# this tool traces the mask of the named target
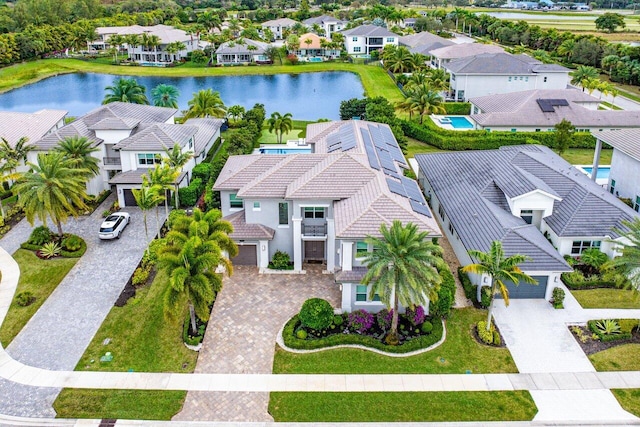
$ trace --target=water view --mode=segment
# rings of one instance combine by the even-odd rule
[[[187,109],[187,104],[194,92],[210,88],[221,93],[222,101],[228,106],[239,104],[248,109],[256,103],[264,104],[268,114],[277,111],[282,113],[291,112],[296,120],[315,120],[320,118],[339,119],[339,106],[341,101],[356,97],[363,97],[364,90],[359,78],[356,74],[345,72],[320,72],[315,73],[240,76],[192,77],[135,77],[138,82],[147,88],[147,96],[151,100],[151,89],[161,83],[176,86],[180,92],[178,103],[181,110]],[[39,82],[10,91],[0,95],[0,110],[10,111],[33,112],[42,109],[60,109],[67,110],[71,116],[79,116],[100,105],[105,94],[105,87],[111,85],[116,76],[104,74],[76,73],[48,78]]]

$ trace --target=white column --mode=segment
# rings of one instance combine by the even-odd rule
[[[344,312],[351,312],[352,290],[352,283],[343,283],[341,286],[342,295],[341,293],[341,307]]]
[[[293,233],[294,271],[302,271],[302,234],[301,230],[302,218],[296,218],[292,218],[293,226]]]
[[[334,272],[335,268],[336,249],[335,232],[335,225],[333,219],[327,219],[327,251],[326,255],[327,265],[327,271]]]
[[[597,174],[599,165],[602,146],[602,142],[600,139],[596,138],[596,144],[593,161],[591,176],[592,181],[596,181]]]
[[[266,240],[260,240],[258,249],[259,251],[259,268],[263,269],[268,268],[269,258],[269,242]]]
[[[342,270],[345,271],[352,271],[353,251],[353,242],[342,241]]]

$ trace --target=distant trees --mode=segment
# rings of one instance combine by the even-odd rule
[[[617,13],[607,12],[595,19],[596,29],[601,30],[605,30],[611,33],[615,31],[617,27],[625,28],[626,26],[624,19],[624,16]]]

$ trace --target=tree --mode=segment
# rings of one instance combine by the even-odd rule
[[[509,293],[505,282],[511,282],[517,285],[521,282],[532,284],[537,284],[537,281],[525,273],[524,274],[518,265],[530,259],[526,256],[517,254],[505,258],[505,256],[501,241],[492,241],[489,252],[484,252],[476,250],[469,250],[468,253],[477,262],[463,267],[462,272],[489,276],[491,281],[490,294],[490,303],[488,311],[487,326],[487,330],[490,330],[492,319],[495,295],[500,292],[507,307],[509,304]]]
[[[162,190],[165,204],[165,215],[167,219],[169,216],[168,203],[167,190],[171,189],[175,184],[176,181],[179,176],[179,171],[166,164],[162,165],[156,165],[154,168],[147,171],[147,176],[143,175],[143,184],[151,186],[157,186]]]
[[[194,157],[194,153],[191,151],[183,152],[179,144],[176,143],[171,149],[164,149],[166,156],[163,160],[167,165],[177,171],[178,175],[182,172],[182,168]],[[175,206],[179,207],[178,185],[176,182],[175,187]]]
[[[14,160],[9,160],[3,162],[0,166],[0,186],[7,182],[16,180],[20,177],[19,173],[15,172],[15,168],[17,167],[17,162]],[[4,219],[5,215],[4,207],[2,203],[2,199],[0,196],[0,214]]]
[[[112,86],[107,86],[104,90],[108,92],[102,102],[103,105],[114,102],[122,102],[148,105],[149,103],[146,94],[146,88],[142,85],[138,84],[134,78],[116,78],[114,81]]]
[[[427,84],[423,84],[423,85],[413,88],[408,93],[408,97],[411,101],[410,102],[414,105],[413,109],[420,115],[420,122],[422,125],[424,115],[437,114],[443,114],[446,112],[442,98],[437,92],[430,88]]]
[[[293,129],[292,114],[288,113],[282,115],[278,112],[274,112],[268,120],[269,128],[269,133],[275,133],[279,144],[283,143],[282,142],[282,138],[284,133],[288,133]]]
[[[557,54],[564,57],[568,60],[570,60],[575,46],[575,40],[572,38],[568,38],[563,41],[556,49]]]
[[[273,63],[275,63],[275,60],[278,59],[280,63],[281,66],[282,64],[282,56],[281,51],[279,48],[270,45],[270,46],[266,48],[264,53],[267,58]]]
[[[598,78],[594,78],[590,77],[585,79],[582,81],[583,90],[587,89],[586,90],[589,95],[592,95],[595,90],[599,88],[601,84],[601,80]]]
[[[340,118],[342,120],[350,120],[355,117],[359,118],[365,116],[366,109],[367,103],[367,98],[360,99],[356,98],[352,98],[341,102],[339,110]]]
[[[123,36],[118,34],[113,34],[115,35],[110,36],[108,40],[108,42],[111,46],[115,48],[114,62],[118,63],[118,54],[120,50],[122,45],[126,42],[126,40]]]
[[[628,230],[616,230],[617,233],[624,237],[628,242],[615,242],[617,251],[621,249],[621,255],[614,258],[607,263],[606,267],[615,269],[625,276],[634,290],[640,293],[640,219],[636,218],[631,221],[623,221],[622,224]]]
[[[607,12],[600,16],[595,20],[596,29],[601,30],[605,30],[611,33],[615,31],[617,27],[626,27],[625,21],[623,16],[617,13],[613,13]]]
[[[3,160],[7,162],[14,161],[12,170],[14,172],[20,162],[26,163],[27,159],[27,154],[35,149],[36,147],[32,145],[27,145],[28,137],[25,136],[20,138],[13,146],[3,137],[0,138],[0,160]]]
[[[92,142],[85,137],[77,136],[71,136],[65,138],[59,142],[57,147],[53,149],[62,154],[68,161],[71,167],[74,168],[88,170],[87,179],[98,175],[100,171],[99,166],[99,159],[93,156],[92,154],[100,150],[96,147],[94,147]]]
[[[414,59],[407,47],[402,46],[389,50],[385,49],[383,52],[383,60],[386,68],[393,73],[403,73],[412,71],[414,68]],[[393,46],[392,44],[387,46]]]
[[[571,78],[571,84],[577,86],[583,86],[584,82],[589,78],[596,79],[599,77],[599,73],[595,68],[590,66],[579,65],[576,70],[570,73]],[[584,86],[583,89],[584,92]]]
[[[201,90],[194,94],[192,99],[188,103],[189,108],[184,115],[184,119],[212,117],[223,118],[226,114],[226,108],[220,97],[220,93],[211,89],[207,89],[205,90]]]
[[[160,84],[153,88],[151,92],[153,101],[153,105],[161,107],[174,108],[178,109],[178,104],[179,90],[175,86],[164,84]]]
[[[398,343],[398,311],[399,303],[406,307],[413,304],[420,305],[426,305],[430,299],[435,299],[441,279],[437,270],[437,265],[442,262],[440,247],[432,242],[427,232],[420,232],[415,224],[409,223],[405,226],[398,220],[394,220],[390,228],[383,223],[380,228],[381,237],[368,236],[365,241],[373,246],[373,252],[369,252],[364,261],[368,269],[361,283],[371,285],[370,298],[378,295],[380,299],[389,309],[393,309],[392,321],[390,331],[384,341],[393,345]]]
[[[228,108],[228,112],[229,116],[233,118],[235,122],[242,118],[245,112],[245,108],[243,106],[239,105],[234,105]]]
[[[156,52],[156,48],[161,45],[161,39],[156,35],[151,35],[145,32],[146,33],[142,33],[140,40],[141,45],[147,48],[151,51]],[[157,58],[154,52],[153,56],[154,58],[154,62],[156,62]]]
[[[573,134],[575,133],[575,128],[570,121],[564,119],[558,123],[554,126],[555,132],[555,137],[556,147],[559,155],[561,155],[568,149],[573,138]]]
[[[147,217],[147,212],[157,206],[162,202],[163,198],[161,194],[162,188],[159,186],[151,186],[147,183],[143,183],[140,189],[131,189],[132,193],[138,206],[143,211],[143,219],[146,239],[149,240]],[[149,249],[147,245],[147,254]]]
[[[62,225],[69,216],[78,216],[79,212],[87,210],[86,200],[86,177],[89,171],[85,169],[79,169],[72,166],[62,153],[54,152],[48,154],[39,154],[37,163],[27,163],[31,171],[24,174],[13,187],[13,193],[19,195],[18,204],[24,211],[27,219],[32,226],[36,217],[46,224],[46,218],[50,218],[57,228],[59,237],[63,236]]]
[[[186,49],[186,45],[183,43],[179,41],[169,43],[166,47],[166,52],[172,55],[172,61],[173,60],[177,60],[176,61],[180,58],[176,57],[173,57],[173,54],[174,55]]]
[[[127,45],[128,49],[128,53],[130,56],[130,60],[133,53],[133,49],[140,45],[140,36],[137,34],[129,34],[125,36],[125,42]]]

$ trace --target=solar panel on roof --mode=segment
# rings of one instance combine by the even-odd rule
[[[363,140],[365,149],[370,166],[376,170],[380,170],[380,165],[376,154],[369,133],[365,129],[361,129],[361,133]]]
[[[388,151],[377,148],[376,151],[379,160],[383,168],[389,170],[397,172],[397,170],[392,158]]]
[[[569,104],[566,99],[536,99],[537,102],[542,112],[555,112],[555,107],[560,106],[568,106]]]
[[[377,126],[373,125],[369,125],[368,127],[372,138],[373,140],[373,144],[377,147],[386,149],[387,145],[382,134]]]
[[[424,198],[420,189],[415,181],[405,177],[401,177],[401,182],[404,188],[406,193],[409,198],[418,202],[423,202]]]
[[[402,184],[402,183],[392,179],[388,178],[386,178],[386,180],[389,190],[394,193],[406,197],[407,195],[405,191],[405,187]]]
[[[385,175],[393,177],[399,180],[400,176],[397,172],[385,169],[383,171]]]
[[[430,211],[428,207],[417,202],[413,200],[409,200],[413,211],[431,218],[432,216]]]

